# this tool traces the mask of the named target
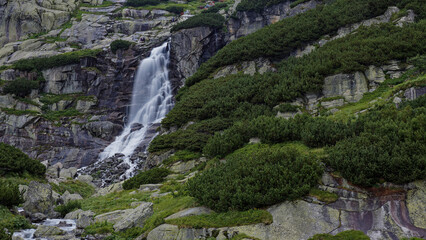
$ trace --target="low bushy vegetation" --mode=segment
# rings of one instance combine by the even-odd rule
[[[361,231],[353,230],[347,230],[349,231],[344,231],[337,234],[333,236],[334,235],[328,234],[317,234],[307,240],[370,240],[370,238]]]
[[[137,7],[141,7],[149,5],[157,5],[169,1],[167,0],[127,0],[125,4],[126,6]]]
[[[22,229],[27,229],[32,228],[32,226],[30,222],[24,217],[19,215],[15,215],[10,212],[6,207],[0,205],[0,239],[2,240],[6,240],[11,239],[11,235],[7,234]],[[8,233],[6,233],[5,229],[7,229]]]
[[[355,130],[358,134],[356,136],[340,141],[333,147],[328,150],[329,156],[326,162],[352,183],[364,186],[372,186],[376,183],[383,181],[387,181],[400,184],[405,183],[419,179],[423,179],[426,174],[426,159],[424,155],[426,148],[425,144],[426,140],[424,133],[426,130],[426,109],[425,105],[413,108],[409,105],[402,109],[397,109],[393,106],[388,106],[370,111],[369,113],[358,118],[354,125]],[[417,106],[416,102],[424,102],[426,97],[425,95],[412,102],[412,106]]]
[[[4,143],[0,143],[0,176],[17,174],[15,175],[23,175],[24,173],[28,173],[33,176],[44,177],[45,171],[46,171],[46,167],[38,161],[30,158],[24,153],[20,150],[12,146],[8,145]]]
[[[253,11],[260,12],[266,7],[270,6],[284,2],[287,2],[287,0],[242,0],[240,4],[237,7],[237,11]]]
[[[229,227],[247,225],[259,223],[267,224],[271,224],[273,220],[272,215],[268,211],[264,210],[249,210],[244,212],[232,211],[222,213],[218,213],[204,214],[195,216],[191,216],[167,220],[166,219],[166,223],[170,224],[177,225],[181,228],[193,228],[197,229],[202,228],[214,228]]]
[[[65,204],[55,207],[55,211],[60,213],[62,217],[65,217],[65,215],[75,210],[80,209],[81,209],[82,205],[80,201],[76,200],[71,200]]]
[[[202,12],[203,13],[218,13],[221,9],[226,8],[228,4],[223,2],[217,2],[214,6],[207,9]]]
[[[19,190],[19,188],[18,184],[16,184],[10,181],[0,179],[0,205],[2,205],[11,208],[9,207],[20,205],[18,204],[23,203],[23,199],[22,194]]]
[[[167,11],[175,14],[179,14],[178,15],[184,12],[185,8],[183,6],[179,6],[173,5],[172,6],[168,6],[164,9]]]
[[[128,50],[129,48],[132,44],[133,43],[128,41],[122,40],[115,40],[110,44],[111,52],[115,54],[117,50],[121,49],[124,50]]]
[[[163,164],[168,165],[180,161],[188,161],[200,158],[201,156],[201,154],[197,152],[193,152],[186,150],[180,150],[182,151],[177,151],[177,152],[172,155],[174,156],[172,156],[167,159],[163,161]]]
[[[292,51],[320,38],[327,34],[334,34],[343,25],[354,23],[383,14],[387,10],[388,6],[394,6],[400,2],[400,0],[362,0],[358,1],[344,0],[338,0],[326,5],[321,5],[314,9],[291,18],[287,18],[277,23],[263,28],[248,36],[237,39],[226,46],[208,61],[202,65],[194,75],[186,80],[186,84],[189,86],[209,77],[210,74],[220,67],[244,61],[248,61],[263,57],[274,59],[282,59],[288,56]],[[378,57],[385,56],[384,52],[376,56],[375,52],[365,55],[358,60],[364,60],[368,56],[374,56]],[[258,4],[263,7],[265,1],[272,2],[268,0],[262,1],[246,1],[252,4]],[[343,65],[352,66],[351,62],[342,61]],[[243,2],[239,4],[239,9],[243,8],[244,4]],[[328,65],[323,68],[331,70]],[[397,51],[400,55],[404,51]],[[388,41],[385,43],[390,43],[395,41]],[[352,48],[356,44],[351,44]],[[418,6],[423,3],[417,3]]]
[[[3,93],[6,94],[13,94],[17,96],[22,98],[30,94],[33,89],[38,89],[39,87],[39,82],[37,81],[30,80],[23,78],[18,78],[13,81],[11,81],[6,84],[3,89]]]
[[[217,13],[203,13],[205,14],[200,14],[190,18],[182,22],[177,24],[172,27],[171,31],[174,32],[178,31],[182,29],[186,29],[204,26],[209,27],[216,29],[220,28],[224,25],[225,20],[223,16]]]
[[[97,55],[101,50],[93,50],[88,49],[84,50],[81,50],[62,54],[49,57],[36,58],[30,59],[23,59],[19,60],[13,64],[13,68],[19,70],[26,71],[30,71],[34,70],[39,71],[51,68],[72,64],[80,63],[80,59],[86,57],[93,57]]]
[[[142,172],[131,178],[127,180],[123,183],[123,188],[126,190],[139,188],[140,185],[145,184],[155,184],[159,183],[163,181],[165,177],[171,173],[170,170],[163,168],[155,168],[148,170],[149,171]]]
[[[199,203],[217,211],[241,210],[245,210],[267,206],[287,200],[294,200],[309,193],[309,191],[317,182],[322,173],[322,169],[315,157],[301,153],[295,149],[290,147],[259,145],[251,145],[239,150],[232,154],[226,157],[226,163],[218,165],[205,171],[189,181],[187,186],[189,194],[197,199]]]

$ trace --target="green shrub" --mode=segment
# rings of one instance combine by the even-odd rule
[[[200,158],[201,156],[201,154],[196,152],[192,152],[187,150],[179,150],[181,151],[177,151],[175,154],[164,161],[163,160],[163,164],[167,165],[180,161],[188,161]]]
[[[2,205],[10,208],[10,207],[19,205],[19,204],[24,202],[22,197],[22,193],[19,190],[18,184],[16,184],[12,182],[4,180],[0,180],[0,205]]]
[[[38,89],[39,87],[39,83],[38,81],[34,81],[22,78],[19,78],[6,84],[3,89],[3,93],[6,94],[14,94],[18,97],[22,98],[30,94],[33,89]]]
[[[217,211],[244,210],[269,206],[287,200],[293,200],[306,195],[309,191],[317,182],[322,173],[322,169],[316,159],[312,156],[305,155],[292,148],[288,147],[261,145],[258,144],[245,147],[228,156],[225,163],[209,169],[189,180],[187,187],[189,194],[197,199],[199,203]]]
[[[299,108],[299,107],[292,105],[288,103],[284,103],[286,104],[280,104],[277,109],[278,111],[283,113],[288,112],[298,112]]]
[[[36,58],[30,59],[23,59],[19,60],[13,64],[13,68],[18,70],[27,71],[37,70],[38,71],[61,66],[72,64],[76,64],[80,63],[80,59],[86,57],[94,57],[102,50],[96,49],[97,50],[84,49],[86,50],[81,50],[62,54],[49,57]]]
[[[167,2],[167,0],[127,0],[125,4],[126,6],[137,7],[141,7],[149,5],[157,5],[164,2]]]
[[[223,8],[227,7],[227,3],[221,2],[219,2],[215,4],[215,6],[209,8],[201,12],[204,13],[217,13]]]
[[[370,240],[370,238],[361,231],[353,230],[347,230],[349,231],[344,231],[339,233],[334,236],[330,234],[317,234],[307,240]]]
[[[46,169],[44,165],[37,161],[30,158],[24,153],[20,150],[4,143],[0,143],[0,176],[4,176],[6,174],[15,174],[22,175],[27,172],[32,175],[40,177],[44,177]]]
[[[130,49],[129,48],[132,44],[133,43],[128,41],[122,40],[115,40],[110,44],[111,52],[115,54],[118,49],[126,50]]]
[[[104,234],[113,233],[114,231],[113,224],[106,221],[102,222],[97,222],[91,225],[90,225],[84,229],[84,234],[87,235]]]
[[[174,32],[178,31],[182,29],[186,29],[204,26],[213,28],[217,29],[222,27],[225,21],[224,17],[222,15],[215,13],[206,13],[204,14],[200,14],[190,18],[182,22],[177,24],[172,27],[171,31]]]
[[[3,240],[10,240],[12,239],[12,235],[8,233],[7,234],[3,226],[0,225],[0,239]]]
[[[254,33],[236,40],[227,45],[200,67],[194,75],[186,80],[186,85],[190,86],[206,78],[217,69],[221,67],[244,61],[248,61],[263,57],[274,59],[282,59],[288,56],[292,51],[320,38],[327,34],[333,34],[342,26],[347,24],[356,23],[382,14],[387,10],[388,6],[394,6],[400,0],[360,0],[356,1],[348,0],[336,0],[329,4],[325,5],[321,5],[314,9],[290,18],[287,18],[281,21],[261,29]],[[268,0],[259,1],[257,0],[250,0],[239,3],[238,8],[241,10],[246,10],[253,7],[244,7],[246,2],[251,5],[255,4],[257,6],[264,7],[266,2],[273,2]]]
[[[388,106],[386,107],[372,110],[367,114],[360,117],[354,124],[355,131],[360,133],[359,135],[340,141],[333,147],[328,150],[329,156],[327,160],[328,164],[341,173],[343,177],[355,184],[363,186],[372,186],[378,182],[385,181],[401,184],[424,178],[426,175],[426,158],[423,156],[426,151],[426,147],[424,143],[426,140],[424,133],[426,130],[426,108],[423,106],[413,109],[409,106],[398,111],[394,106]]]
[[[154,168],[147,171],[143,172],[142,172],[131,178],[127,180],[123,183],[123,188],[126,190],[132,189],[139,188],[140,185],[145,184],[155,184],[159,183],[163,181],[165,177],[171,173],[170,170],[162,168]]]
[[[55,206],[55,211],[60,213],[63,218],[66,214],[67,214],[75,210],[80,209],[81,209],[82,205],[80,201],[76,200],[72,200],[67,203],[56,207]]]
[[[166,7],[166,9],[165,10],[172,13],[180,15],[178,14],[180,14],[184,12],[184,7],[180,6],[172,5],[174,6],[170,6]]]

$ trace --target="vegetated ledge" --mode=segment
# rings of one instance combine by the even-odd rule
[[[90,57],[94,57],[102,51],[101,49],[87,49],[71,52],[65,53],[49,57],[36,58],[26,59],[22,59],[15,62],[10,68],[23,71],[33,71],[31,70],[41,71],[47,69],[66,65],[79,63],[81,58]]]

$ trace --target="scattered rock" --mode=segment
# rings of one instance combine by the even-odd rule
[[[82,196],[76,193],[77,194],[72,194],[67,191],[61,196],[62,201],[63,199],[64,204],[69,203],[67,202],[75,200],[79,200],[83,199]]]
[[[29,184],[25,200],[23,207],[26,212],[30,217],[30,218],[35,217],[35,213],[41,213],[49,217],[54,217],[58,215],[53,210],[55,203],[55,201],[52,195],[52,190],[50,184],[44,184],[33,181]]]
[[[158,190],[164,185],[162,184],[143,184],[145,185],[141,185],[140,184],[139,191],[145,192]]]
[[[171,171],[179,173],[184,173],[188,172],[193,168],[197,165],[196,164],[195,160],[190,160],[185,162],[181,161],[174,163],[170,168]]]
[[[114,224],[121,220],[124,216],[127,216],[130,211],[134,209],[128,209],[126,210],[118,210],[102,214],[99,215],[95,217],[95,222],[104,222],[106,221]]]
[[[134,227],[142,227],[144,226],[144,222],[153,214],[153,203],[149,202],[144,202],[136,208],[126,213],[126,215],[120,220],[116,223],[114,225],[114,230],[117,231],[121,231]]]
[[[69,178],[73,179],[76,175],[77,173],[77,169],[78,168],[73,167],[66,169],[62,168],[60,171],[59,176],[61,178],[69,179]]]

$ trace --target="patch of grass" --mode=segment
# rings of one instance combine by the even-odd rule
[[[75,100],[77,101],[78,100],[95,101],[95,97],[93,96],[88,96],[81,94],[51,94],[47,93],[41,95],[40,100],[43,104],[50,105],[58,102],[64,100],[72,101]]]
[[[67,40],[67,38],[62,38],[58,36],[54,37],[50,36],[52,37],[45,37],[44,40],[47,44],[48,43],[63,42]]]
[[[131,208],[130,204],[133,202],[142,201],[150,201],[150,194],[137,192],[137,190],[135,194],[129,194],[134,191],[121,191],[119,192],[111,193],[107,195],[103,196],[99,196],[93,197],[88,198],[83,201],[81,201],[83,210],[91,210],[97,214],[101,214],[112,211],[119,210],[127,209]]]
[[[225,21],[224,17],[222,15],[215,13],[203,13],[205,14],[200,14],[190,18],[182,22],[177,24],[172,27],[171,31],[174,32],[178,31],[182,29],[186,29],[204,26],[218,29],[222,27]]]
[[[295,1],[289,5],[291,6],[289,7],[293,8],[300,4],[310,1],[308,0],[297,0]]]
[[[22,229],[28,229],[33,227],[31,224],[25,217],[17,215],[12,214],[7,208],[1,205],[0,206],[0,229],[4,228],[8,229],[9,232],[13,232]]]
[[[243,233],[241,234],[237,234],[237,235],[232,237],[231,240],[240,240],[247,239],[256,240],[260,240],[260,239],[249,236]]]
[[[103,1],[103,3],[99,5],[95,5],[87,4],[85,3],[80,5],[80,7],[94,8],[107,7],[114,5],[116,3],[114,3],[110,1]]]
[[[200,158],[201,156],[201,154],[199,153],[186,150],[179,150],[181,151],[177,151],[175,154],[164,161],[163,162],[164,165],[169,165],[176,162],[181,161],[188,161]]]
[[[24,103],[39,107],[41,105],[31,99],[29,98],[18,98],[18,100]]]
[[[175,213],[188,208],[196,206],[196,202],[194,198],[188,196],[174,197],[170,196],[166,196],[154,201],[154,213],[145,223],[143,230],[143,232],[148,232],[152,230],[156,227],[164,223],[165,223],[164,217],[165,218]]]
[[[103,50],[97,49],[94,50],[90,49],[86,49],[72,52],[65,53],[49,57],[35,58],[27,59],[23,59],[19,60],[13,64],[13,68],[19,70],[26,71],[30,71],[34,70],[39,71],[46,69],[72,64],[80,63],[80,59],[86,57],[94,57]]]
[[[49,183],[51,184],[53,190],[60,194],[62,194],[66,191],[70,192],[72,194],[76,193],[80,194],[83,198],[87,198],[91,196],[95,193],[95,188],[87,183],[76,180],[70,180],[72,181],[61,182],[57,185],[53,183]]]
[[[128,50],[129,48],[132,44],[133,43],[125,40],[123,40],[119,39],[121,40],[116,40],[111,43],[110,46],[112,53],[114,53],[115,54],[117,50],[121,49],[124,50]]]
[[[332,193],[315,188],[312,188],[309,193],[309,195],[315,197],[319,200],[328,204],[334,202],[338,200],[338,195],[334,193]]]
[[[35,116],[39,114],[39,112],[31,110],[20,110],[8,108],[1,108],[1,111],[4,112],[9,115],[14,115],[18,116],[25,115],[31,115]]]
[[[104,222],[97,222],[85,228],[84,231],[83,236],[99,234],[103,234],[112,233],[114,232],[113,224],[106,221]]]
[[[36,39],[48,33],[44,31],[43,32],[37,33],[36,33],[29,35],[27,39]]]
[[[181,218],[166,220],[166,223],[176,225],[183,228],[212,228],[229,227],[247,225],[259,223],[270,224],[274,221],[271,214],[265,210],[249,210],[242,212],[234,211],[219,213],[204,214],[196,216],[190,216]]]
[[[317,234],[307,240],[370,240],[370,238],[361,231],[351,230],[347,230],[349,231],[344,231],[339,233],[334,236],[330,234]]]
[[[172,192],[172,194],[176,194],[173,192],[177,191],[178,192],[177,196],[178,194],[184,191],[184,185],[180,183],[179,184],[176,180],[172,180],[163,184],[163,185],[160,189],[160,193]]]
[[[42,117],[50,121],[57,121],[64,117],[71,117],[82,116],[83,114],[77,110],[73,108],[69,108],[69,109],[58,111],[47,111],[46,113],[42,114]]]

